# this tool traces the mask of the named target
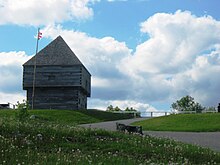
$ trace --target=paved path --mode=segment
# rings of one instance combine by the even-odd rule
[[[202,132],[198,133],[192,132],[172,132],[154,131],[145,131],[144,134],[147,134],[152,136],[159,137],[169,138],[174,140],[179,141],[186,143],[197,145],[208,148],[212,149],[212,150],[220,152],[220,132]]]
[[[200,133],[188,132],[173,132],[155,131],[144,131],[144,134],[150,135],[156,137],[169,138],[174,140],[179,141],[186,143],[197,145],[208,148],[212,149],[212,150],[220,152],[220,132],[204,132]],[[138,118],[134,119],[121,120],[105,122],[89,124],[84,124],[80,125],[80,126],[88,128],[105,129],[105,130],[116,131],[116,122],[122,123],[128,125],[136,121],[139,121],[148,119],[150,118]]]
[[[139,121],[149,119],[147,118],[137,118],[133,119],[127,119],[123,120],[111,121],[98,123],[86,124],[79,125],[86,128],[92,128],[101,129],[113,131],[116,131],[116,122],[128,125],[136,121]]]

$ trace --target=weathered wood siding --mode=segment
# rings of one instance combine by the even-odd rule
[[[87,109],[87,96],[90,97],[91,87],[91,76],[85,68],[81,65],[74,66],[37,66],[36,69],[35,87],[34,108],[37,109]],[[33,76],[34,68],[33,66],[24,66],[23,71],[23,89],[27,91],[27,99],[30,105],[32,105]]]
[[[86,94],[86,95],[90,96],[91,90],[91,76],[83,66],[37,66],[36,69],[35,87],[75,87],[73,86],[81,87],[85,90]],[[33,77],[34,67],[32,66],[25,66],[23,72],[23,89],[26,89],[30,87],[33,87]]]
[[[82,109],[86,109],[87,107],[87,98],[81,91],[77,89],[65,88],[36,88],[35,90],[34,105],[34,109],[68,109],[73,110]],[[29,101],[29,104],[32,105],[32,88],[29,88],[27,91],[27,97]]]
[[[80,66],[65,67],[59,66],[37,66],[36,69],[35,86],[38,87],[42,87],[61,86],[80,86],[81,84],[81,71]],[[24,67],[24,75],[23,80],[24,84],[24,88],[33,86],[33,81],[34,67],[32,66],[28,66]]]
[[[87,96],[90,97],[91,95],[91,76],[87,70],[83,67],[82,68],[82,73],[81,84],[82,88],[86,91]]]

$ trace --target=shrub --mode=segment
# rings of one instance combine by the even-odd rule
[[[16,111],[17,109],[16,118],[21,122],[22,122],[26,120],[28,116],[29,105],[27,101],[23,100],[23,103],[20,103],[18,100],[17,104],[17,108]]]

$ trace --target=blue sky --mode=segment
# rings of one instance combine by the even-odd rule
[[[0,64],[0,102],[15,102],[26,97],[22,87],[22,64],[31,57],[35,53],[36,39],[35,39],[37,28],[40,27],[44,37],[40,41],[39,46],[41,50],[44,47],[60,34],[92,74],[92,96],[89,100],[89,108],[97,108],[104,109],[110,104],[124,108],[127,106],[131,106],[141,111],[164,110],[170,110],[171,103],[183,96],[188,95],[194,96],[197,101],[206,106],[216,106],[220,100],[218,92],[220,88],[220,79],[218,75],[220,68],[220,15],[219,10],[220,2],[217,0],[188,0],[184,1],[178,0],[78,0],[33,0],[22,2],[15,0],[0,0],[0,33],[1,37],[0,42],[0,56],[2,60]]]

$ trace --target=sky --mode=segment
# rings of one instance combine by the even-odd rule
[[[12,0],[0,0],[0,103],[15,103],[26,98],[26,94],[22,87],[22,64],[35,55],[36,43],[36,35],[38,26],[41,30],[43,38],[39,42],[39,51],[58,36],[61,35],[66,42],[92,75],[92,94],[88,101],[88,108],[95,108],[105,110],[108,105],[118,106],[122,109],[128,107],[132,107],[142,112],[149,111],[170,111],[172,103],[184,96],[189,95],[195,98],[195,100],[204,106],[217,106],[220,101],[220,14],[220,0],[164,0],[30,0],[26,1]]]

